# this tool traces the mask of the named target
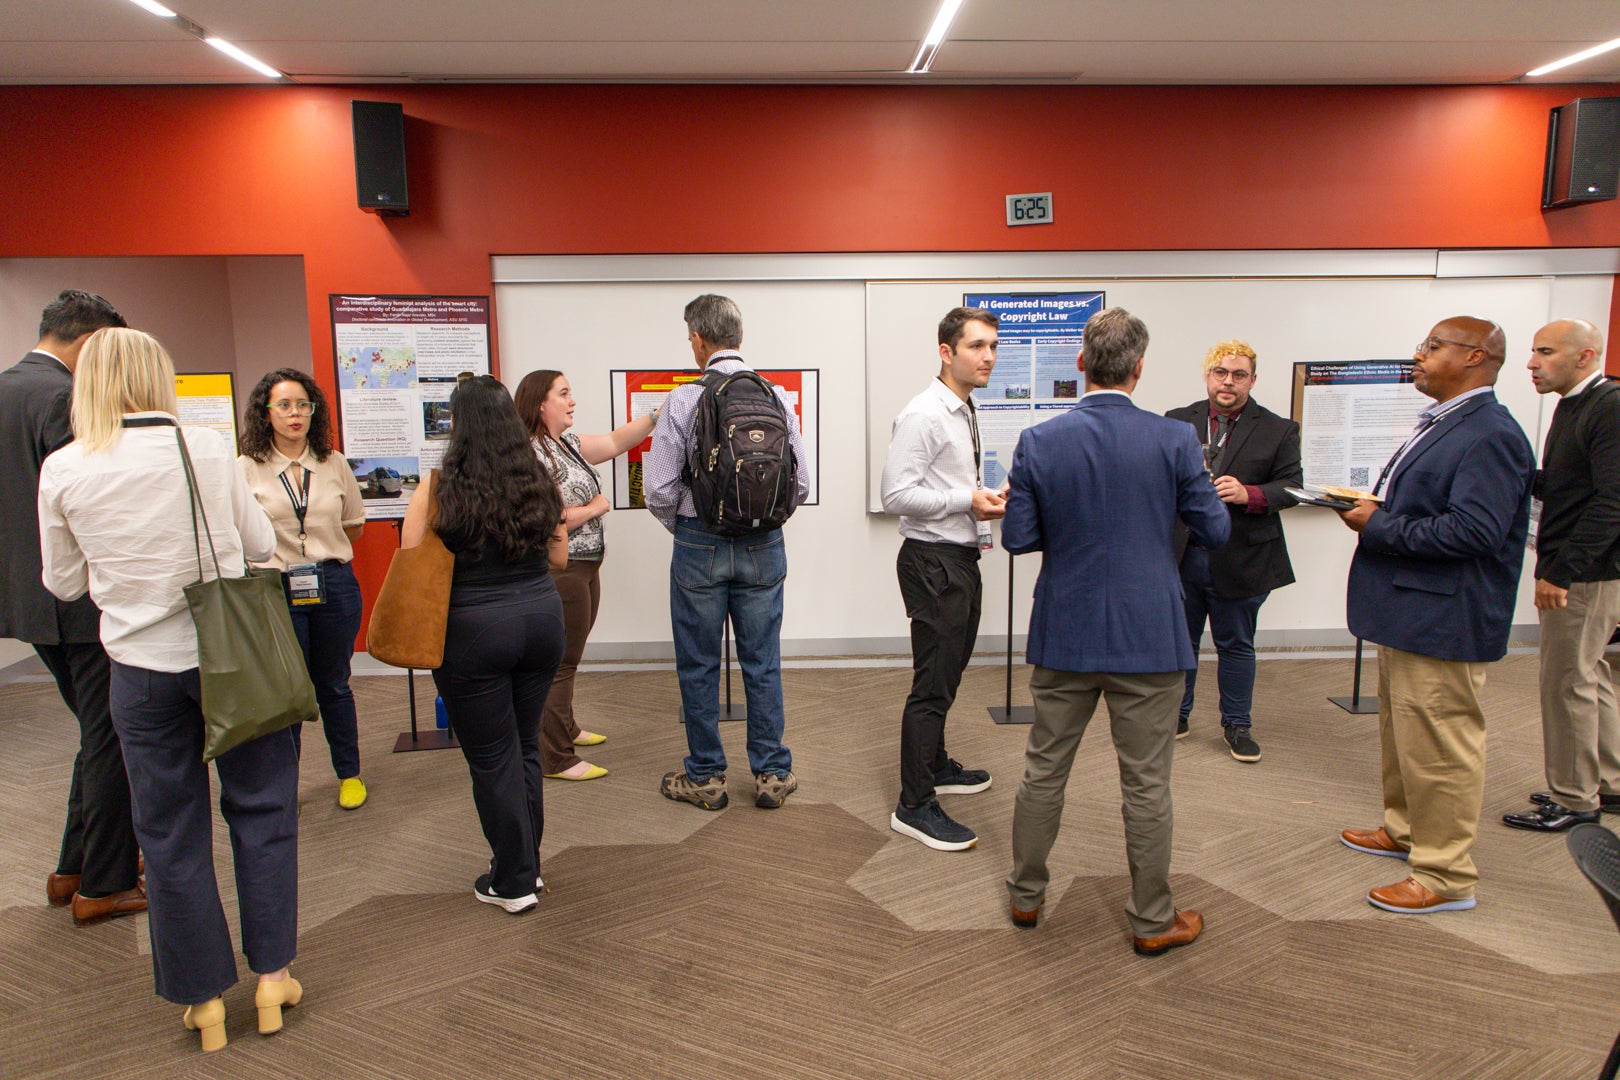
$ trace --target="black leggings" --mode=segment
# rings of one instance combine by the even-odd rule
[[[468,764],[477,814],[492,851],[491,888],[498,895],[513,897],[534,893],[543,828],[540,717],[566,641],[562,605],[548,575],[515,583],[454,588],[451,595],[443,665],[432,675]]]

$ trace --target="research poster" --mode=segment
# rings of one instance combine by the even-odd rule
[[[613,428],[648,414],[662,405],[668,394],[678,387],[698,380],[703,374],[692,367],[677,371],[615,370],[610,373]],[[803,505],[819,504],[819,369],[756,369],[758,373],[785,391],[792,402],[801,430],[808,460],[804,463],[809,475],[809,493]],[[613,509],[640,509],[646,506],[643,490],[643,467],[651,446],[651,437],[613,460]]]
[[[233,380],[231,373],[176,374],[176,391],[178,402],[178,420],[181,425],[213,428],[226,437],[234,453],[238,445]]]
[[[439,466],[450,434],[449,398],[460,374],[490,374],[490,305],[488,296],[330,296],[342,442],[346,456],[360,486],[370,519],[400,519],[423,473]]]
[[[1063,414],[1077,403],[1085,387],[1076,363],[1086,322],[1105,308],[1105,294],[1099,291],[1068,293],[965,294],[963,306],[983,308],[999,316],[997,363],[988,386],[972,391],[979,424],[985,487],[998,489],[1005,480],[1019,436],[1025,428]]]
[[[1378,481],[1381,471],[1417,426],[1420,411],[1432,402],[1412,385],[1413,362],[1409,359],[1294,363],[1292,418],[1300,424],[1303,472],[1306,484],[1343,486],[1369,492]]]

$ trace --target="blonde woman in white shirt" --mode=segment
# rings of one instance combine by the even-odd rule
[[[323,392],[311,375],[289,367],[266,374],[252,390],[244,412],[237,463],[247,484],[270,519],[278,537],[274,554],[264,564],[282,572],[293,623],[315,690],[333,767],[339,782],[338,805],[347,811],[359,808],[368,796],[361,776],[356,710],[349,684],[352,657],[361,622],[362,597],[352,566],[352,542],[362,531],[366,514],[358,483],[343,455],[332,450],[330,413]],[[301,748],[301,723],[293,726],[295,744]]]
[[[222,993],[236,982],[235,953],[218,893],[214,868],[210,781],[204,761],[196,632],[181,589],[216,572],[212,559],[199,559],[177,437],[186,441],[221,574],[240,575],[246,559],[268,559],[276,540],[270,522],[242,482],[226,440],[212,429],[177,427],[173,364],[159,342],[138,330],[104,329],[89,337],[80,355],[71,403],[74,441],[47,458],[40,473],[39,510],[45,586],[64,601],[89,593],[100,608],[102,640],[111,660],[111,713],[128,769],[135,831],[146,858],[150,937],[157,994],[185,1006],[184,1026],[200,1031],[204,1050],[220,1049],[226,1042]],[[279,1031],[282,1006],[297,1004],[302,988],[287,972],[296,949],[297,754],[290,731],[282,730],[239,746],[216,759],[221,808],[231,835],[244,953],[260,980],[255,997],[261,1033]]]

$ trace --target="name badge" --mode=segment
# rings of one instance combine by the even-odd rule
[[[319,564],[302,564],[290,566],[284,576],[284,580],[290,604],[295,607],[302,606],[320,605],[325,603],[324,568]]]
[[[976,521],[977,542],[979,551],[990,551],[994,549],[994,541],[990,522],[985,520]]]

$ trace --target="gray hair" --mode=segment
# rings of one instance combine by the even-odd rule
[[[1148,330],[1143,322],[1121,307],[1113,307],[1098,313],[1086,323],[1083,333],[1082,353],[1088,382],[1098,387],[1108,388],[1121,386],[1129,382],[1137,364],[1144,357],[1149,341]]]
[[[727,297],[714,294],[703,294],[691,301],[684,310],[684,319],[689,332],[697,333],[705,342],[727,349],[739,349],[742,341],[742,318],[737,304]]]

